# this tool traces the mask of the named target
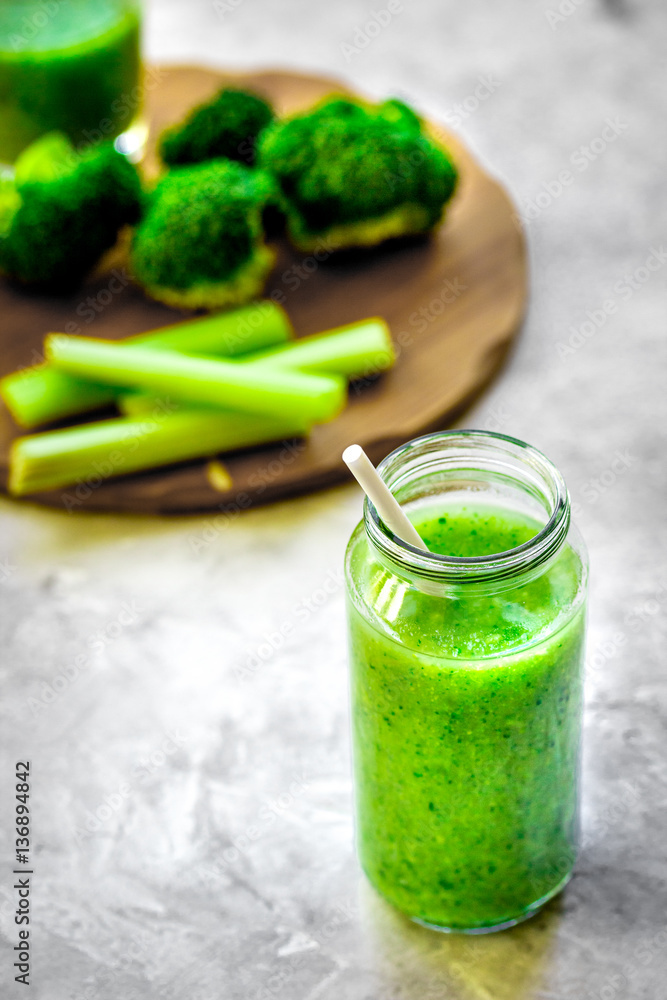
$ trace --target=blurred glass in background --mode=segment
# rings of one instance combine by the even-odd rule
[[[44,133],[56,129],[64,131],[76,147],[115,137],[133,126],[141,113],[140,60],[141,9],[139,0],[1,0],[0,5],[0,160],[10,164],[27,145]]]

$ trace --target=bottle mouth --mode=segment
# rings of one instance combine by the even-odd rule
[[[369,539],[380,557],[393,571],[421,579],[426,585],[461,584],[494,585],[510,580],[513,587],[518,576],[529,579],[540,574],[565,541],[570,526],[570,505],[568,492],[560,472],[541,452],[521,440],[493,432],[470,430],[431,433],[415,439],[393,451],[380,464],[377,471],[399,502],[409,508],[426,499],[449,501],[461,496],[482,501],[491,500],[495,507],[525,513],[543,525],[532,538],[515,548],[479,556],[450,556],[418,549],[394,534],[381,520],[374,506],[367,497],[364,506],[364,524]]]

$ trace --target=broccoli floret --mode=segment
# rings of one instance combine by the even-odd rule
[[[102,256],[116,241],[119,229],[124,225],[136,222],[140,211],[141,185],[135,168],[107,142],[78,154],[63,135],[49,134],[28,148],[17,161],[13,180],[5,180],[0,191],[0,271],[12,279],[50,291],[64,292],[76,287]]]
[[[421,120],[408,106],[394,99],[375,106],[340,98],[330,98],[308,112],[271,125],[260,137],[257,162],[276,177],[286,209],[288,232],[294,244],[301,250],[312,250],[323,242],[332,249],[374,245],[388,238],[430,231],[441,220],[445,204],[451,198],[457,183],[457,170],[448,153],[425,134]]]
[[[190,167],[176,168],[161,179],[147,201],[146,213],[134,236],[130,261],[134,277],[152,297],[175,307],[192,308],[219,308],[249,301],[260,293],[275,256],[264,243],[261,218],[263,207],[274,195],[274,183],[268,175],[228,160],[216,160]]]
[[[160,144],[160,154],[163,161],[170,166],[194,164],[216,158],[225,158],[251,165],[255,157],[255,145],[258,134],[273,120],[274,114],[269,103],[254,93],[232,88],[223,88],[211,101],[194,109],[182,123],[172,127],[163,133]]]

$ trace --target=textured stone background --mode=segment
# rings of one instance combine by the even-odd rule
[[[664,40],[667,16],[662,0],[561,0],[534,0],[412,0],[365,48],[359,30],[384,3],[154,0],[146,23],[149,58],[239,67],[282,65],[338,73],[374,94],[402,94],[454,126],[511,190],[528,223],[532,263],[532,302],[524,332],[504,373],[461,425],[497,429],[526,438],[548,453],[566,475],[590,549],[593,569],[584,776],[584,847],[576,876],[561,899],[538,918],[511,932],[480,939],[446,938],[409,925],[376,898],[360,878],[352,853],[341,561],[345,541],[360,512],[360,496],[352,486],[245,514],[211,526],[207,519],[77,517],[3,501],[2,793],[8,795],[10,764],[26,755],[33,760],[36,861],[33,900],[33,985],[30,992],[11,983],[14,899],[8,860],[0,880],[2,996],[52,1000],[133,1000],[137,998],[321,1000],[534,1000],[656,1000],[664,995],[667,954],[665,925],[667,808],[665,638],[665,297],[664,220],[666,216]],[[264,642],[285,623],[294,623],[294,634],[266,658]],[[1,856],[11,859],[7,798],[3,796]],[[481,77],[494,92],[471,111]],[[596,144],[610,118],[617,126],[614,142]],[[565,169],[574,179],[558,193],[558,175]],[[256,664],[246,681],[237,679],[238,666]],[[580,147],[594,145],[585,170]]]

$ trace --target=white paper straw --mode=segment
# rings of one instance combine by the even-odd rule
[[[354,444],[345,449],[342,458],[376,509],[380,518],[395,535],[410,544],[428,552],[427,547],[395,498],[381,478],[361,446]]]

